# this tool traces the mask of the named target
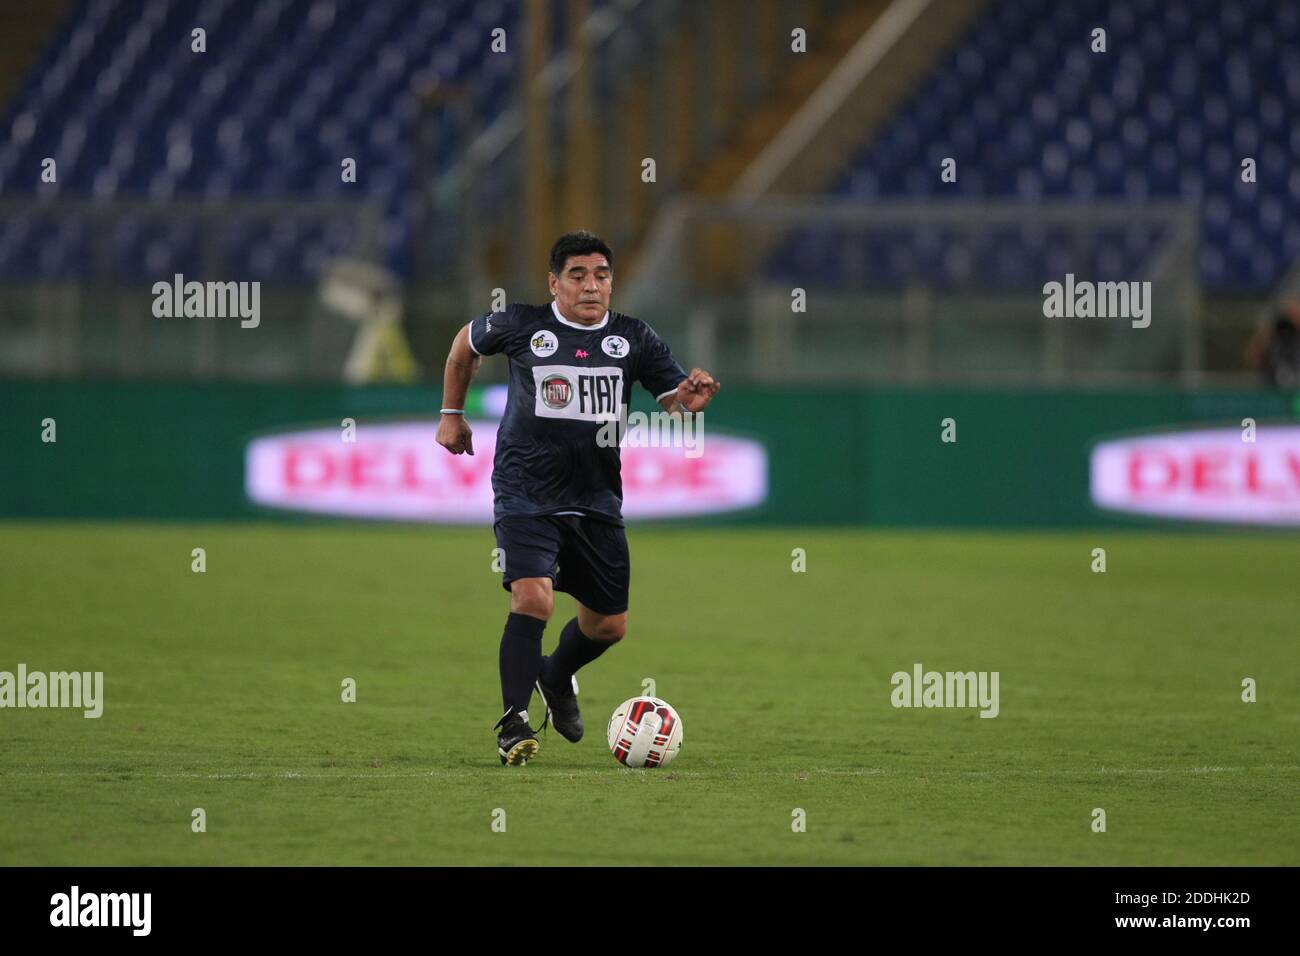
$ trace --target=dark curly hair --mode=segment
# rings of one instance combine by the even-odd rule
[[[598,253],[604,255],[612,272],[614,264],[613,253],[607,243],[593,233],[584,230],[566,234],[557,239],[551,249],[549,257],[549,270],[558,277],[561,275],[569,257]]]

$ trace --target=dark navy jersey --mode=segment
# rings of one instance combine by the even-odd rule
[[[687,376],[658,335],[641,320],[610,310],[596,325],[586,326],[565,319],[553,304],[539,306],[513,302],[503,310],[478,317],[469,324],[470,347],[479,355],[505,354],[510,362],[507,406],[498,430],[492,480],[496,518],[571,512],[621,523],[622,489],[618,444],[598,441],[598,433],[625,414],[632,384],[640,382],[657,400],[672,393]]]

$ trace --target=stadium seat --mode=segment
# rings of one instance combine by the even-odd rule
[[[1300,241],[1285,225],[1300,216],[1300,125],[1300,2],[1296,0],[1183,0],[1178,4],[1151,0],[995,0],[878,134],[859,150],[831,191],[856,198],[917,199],[941,195],[937,171],[941,157],[957,157],[961,174],[950,195],[1027,200],[1183,201],[1201,204],[1203,230],[1202,279],[1214,291],[1256,291],[1270,289],[1289,265]],[[1007,236],[1008,246],[975,256],[977,273],[992,285],[1024,286],[1054,254]],[[963,268],[963,256],[910,255],[906,242],[880,259],[879,282],[902,284],[915,280],[917,264],[931,281],[953,280]],[[1127,274],[1152,250],[1148,235],[1099,250],[1096,267],[1104,273]],[[1092,54],[1087,45],[1094,26],[1107,28],[1108,53]],[[1241,183],[1240,162],[1247,155],[1258,160],[1258,184]],[[817,278],[831,280],[828,258],[809,257]],[[773,271],[788,256],[789,246],[773,258]]]
[[[406,93],[419,73],[476,90],[476,113],[488,122],[507,106],[517,78],[514,55],[487,55],[490,29],[513,26],[520,19],[520,0],[457,1],[437,4],[408,0],[350,6],[345,17],[339,0],[207,0],[195,7],[155,0],[124,4],[101,0],[75,2],[62,29],[0,120],[7,135],[0,148],[0,194],[25,196],[53,192],[32,174],[46,155],[59,159],[59,195],[103,198],[365,198],[381,205],[387,216],[383,245],[391,267],[403,269],[412,221],[401,212],[411,190],[414,99]],[[233,228],[248,244],[222,242],[258,278],[312,279],[350,231],[349,223],[316,223],[302,230]],[[25,247],[34,223],[21,216],[0,226],[0,278],[90,270],[93,258],[74,254],[89,234],[86,224],[69,225],[36,253]],[[151,274],[197,260],[196,234],[159,232],[153,220],[125,224],[114,268]],[[339,176],[342,157],[355,157],[360,174],[345,190]],[[206,54],[191,52],[189,33],[197,21],[208,33]]]

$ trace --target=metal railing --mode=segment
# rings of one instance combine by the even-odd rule
[[[248,267],[247,240],[286,228],[304,239],[290,250],[300,256],[308,242],[333,235],[328,257],[316,265],[323,271],[333,256],[373,262],[379,259],[382,213],[372,204],[334,201],[179,201],[47,199],[37,200],[0,197],[0,218],[20,217],[33,224],[27,252],[47,266],[30,275],[0,275],[0,376],[260,379],[339,378],[355,329],[321,303],[313,270],[265,261],[258,270]],[[178,271],[188,281],[223,283],[259,282],[259,318],[255,327],[232,318],[156,317],[154,285],[172,282]],[[70,233],[80,237],[57,258],[39,255],[49,236]],[[185,251],[157,247],[175,234],[189,238]],[[160,229],[159,239],[124,241],[125,234]]]
[[[859,202],[829,198],[723,201],[686,198],[676,201],[657,223],[640,272],[618,306],[687,345],[691,359],[733,379],[772,382],[970,382],[1031,383],[1171,381],[1193,386],[1203,381],[1205,335],[1198,266],[1199,220],[1196,208],[1177,204]],[[1141,329],[1122,319],[1046,318],[1044,282],[1064,282],[1068,272],[1080,280],[1150,282],[1151,324]],[[987,269],[988,262],[1031,253],[1051,242],[1057,254],[1017,270]],[[933,259],[920,262],[915,251],[890,265],[895,250],[920,245]],[[817,239],[815,262],[800,257],[800,244]],[[1098,257],[1110,262],[1109,274],[1098,274]],[[1133,252],[1116,244],[1135,239]]]

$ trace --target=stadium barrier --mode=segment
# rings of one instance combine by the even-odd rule
[[[1201,239],[1195,208],[1182,204],[974,201],[937,202],[776,197],[750,202],[682,197],[657,219],[638,272],[618,298],[622,308],[652,324],[668,341],[689,343],[686,353],[706,368],[737,368],[749,381],[779,383],[834,381],[846,384],[983,385],[1240,385],[1243,375],[1208,376],[1206,352],[1218,331],[1216,316],[1204,314],[1197,264]],[[1112,285],[1138,283],[1147,289],[1143,321],[1048,316],[1047,283],[1072,284],[1075,279]]]
[[[374,264],[381,259],[382,213],[374,203],[336,200],[200,200],[84,199],[56,196],[35,204],[22,197],[0,197],[0,221],[23,221],[30,230],[30,254],[22,272],[0,275],[0,376],[119,378],[187,378],[252,381],[338,379],[355,336],[356,324],[321,303],[319,284],[342,259]],[[160,287],[190,288],[194,282],[204,286],[203,308],[192,314],[180,295],[160,295]],[[225,290],[256,289],[257,315],[237,314]]]
[[[690,514],[690,521],[908,526],[1079,527],[1133,522],[1131,518],[1098,510],[1090,499],[1090,455],[1096,442],[1111,436],[1208,425],[1240,431],[1246,417],[1260,425],[1295,419],[1290,398],[1266,392],[1194,392],[1172,388],[1116,391],[725,386],[717,405],[706,414],[705,452],[695,470],[675,470],[646,459],[633,482],[669,504],[645,514]],[[270,433],[316,428],[315,459],[281,453],[270,480],[293,468],[325,513],[358,487],[323,488],[328,479],[383,492],[385,482],[405,483],[407,491],[443,501],[439,520],[481,521],[490,465],[490,442],[472,459],[454,459],[431,443],[438,397],[436,388],[40,382],[5,382],[0,387],[6,414],[0,417],[4,459],[0,475],[0,518],[119,518],[178,520],[260,519],[298,515],[251,502],[251,442]],[[1263,488],[1293,518],[1300,498],[1300,448],[1276,446],[1277,461],[1231,472],[1211,462],[1184,469],[1212,499],[1223,482],[1277,484],[1295,478],[1298,488]],[[357,436],[374,438],[377,424],[405,419],[423,421],[430,432],[405,435],[402,454],[349,449],[343,436],[347,418],[355,422]],[[478,390],[470,414],[486,440],[492,432],[490,390]],[[349,457],[344,465],[319,460],[322,434]],[[716,491],[728,511],[700,513]],[[1171,476],[1157,470],[1142,480],[1159,486]],[[387,517],[421,517],[407,510]]]

